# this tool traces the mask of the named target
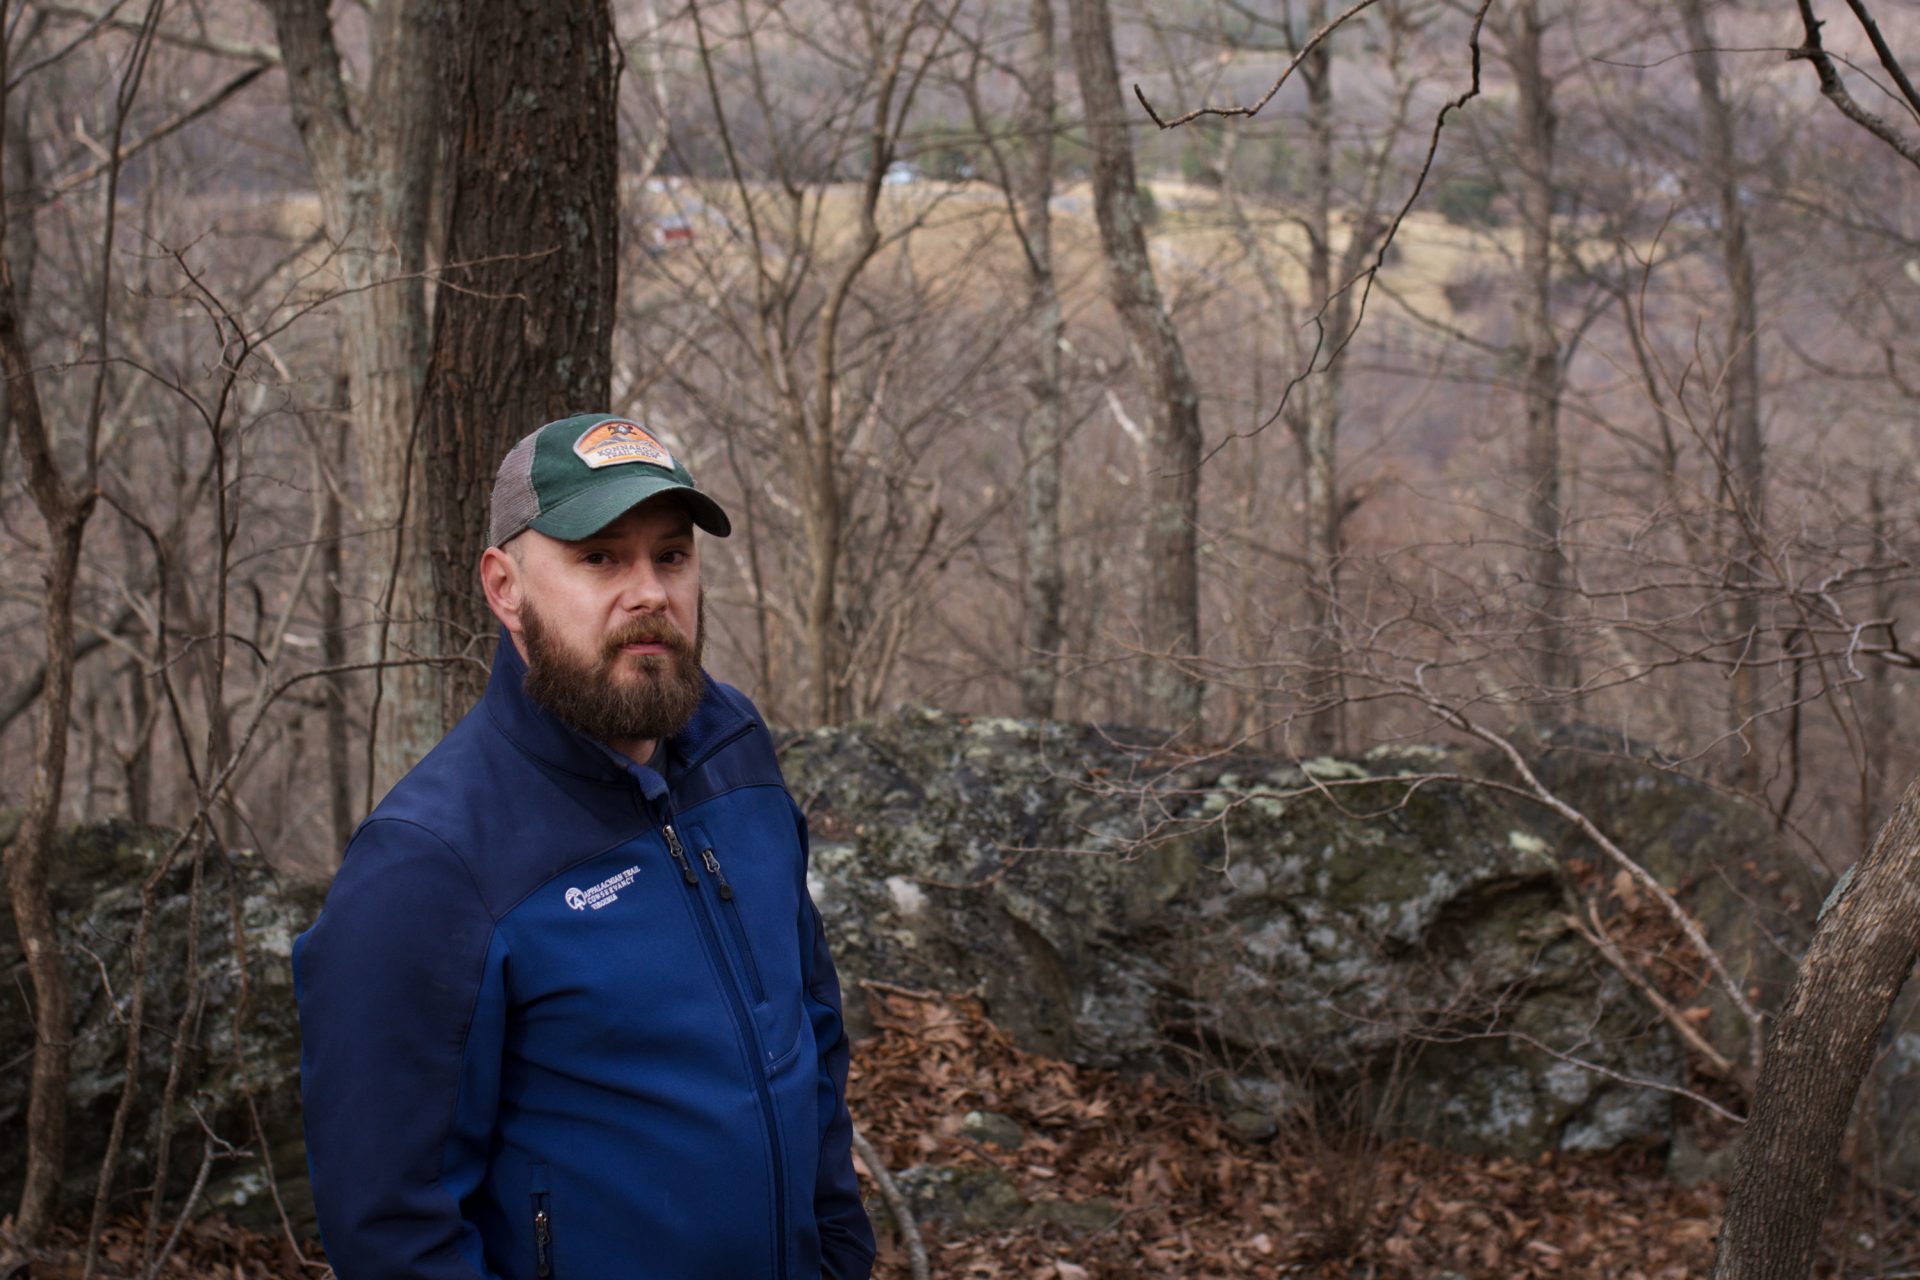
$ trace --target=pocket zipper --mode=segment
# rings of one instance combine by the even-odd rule
[[[545,1208],[537,1209],[534,1215],[534,1233],[536,1248],[536,1275],[544,1280],[552,1275],[550,1246],[551,1238],[549,1213]]]
[[[756,1004],[765,1004],[767,997],[750,948],[744,926],[740,918],[734,890],[726,878],[714,850],[709,847],[703,849],[700,856],[707,871],[714,877],[723,907],[722,913],[733,936],[736,949],[745,972]]]
[[[536,1253],[536,1276],[541,1280],[550,1280],[552,1273],[552,1240],[546,1164],[533,1165],[533,1228]]]

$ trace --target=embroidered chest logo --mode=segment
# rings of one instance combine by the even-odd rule
[[[624,420],[609,420],[596,424],[578,438],[573,446],[575,454],[590,467],[596,469],[623,463],[645,463],[671,470],[675,464],[671,454],[647,429],[636,423]]]
[[[598,910],[616,901],[619,891],[630,887],[640,869],[636,864],[585,890],[569,886],[564,895],[567,905],[575,911]]]

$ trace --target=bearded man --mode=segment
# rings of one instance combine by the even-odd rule
[[[650,430],[628,419],[591,414],[553,422],[521,440],[500,465],[479,578],[503,633],[483,700],[393,789],[354,835],[320,918],[294,945],[308,1154],[323,1242],[340,1280],[866,1280],[875,1246],[853,1174],[839,987],[805,878],[807,825],[782,782],[769,730],[745,696],[703,674],[704,614],[696,530],[727,537],[729,517]]]

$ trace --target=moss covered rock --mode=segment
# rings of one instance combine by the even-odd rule
[[[65,1200],[72,1205],[89,1203],[125,1076],[126,1026],[133,994],[132,958],[145,884],[168,857],[172,863],[154,884],[139,1085],[114,1186],[122,1207],[142,1212],[158,1154],[160,1105],[182,1026],[187,1033],[170,1126],[169,1186],[183,1195],[202,1159],[205,1137],[196,1110],[215,1134],[241,1151],[214,1162],[203,1202],[253,1226],[280,1229],[260,1151],[266,1150],[289,1216],[298,1230],[312,1222],[298,1107],[298,1038],[290,965],[292,939],[318,913],[324,886],[280,879],[252,852],[176,846],[174,833],[118,821],[75,828],[63,834],[50,858],[50,884],[58,925],[67,944],[75,1013]],[[23,1066],[33,1041],[28,984],[9,898],[0,884],[0,1046]],[[0,1072],[0,1204],[17,1199],[23,1172],[27,1071]],[[189,936],[195,940],[194,983],[188,983]]]
[[[1463,1149],[1524,1155],[1665,1140],[1672,1096],[1618,1079],[1680,1084],[1684,1065],[1673,1035],[1564,919],[1578,892],[1568,863],[1583,847],[1561,826],[1481,785],[1411,779],[1426,772],[1493,772],[1491,763],[1418,749],[1289,765],[1238,755],[1188,762],[1095,727],[967,717],[916,709],[855,729],[825,730],[791,741],[782,762],[813,826],[812,888],[827,920],[857,1027],[862,979],[977,994],[1025,1047],[1090,1065],[1195,1074],[1231,1110],[1313,1107],[1316,1120],[1373,1124]],[[1590,799],[1711,926],[1741,973],[1776,984],[1790,935],[1734,906],[1786,864],[1771,842],[1751,838],[1744,810],[1630,761],[1589,780]]]

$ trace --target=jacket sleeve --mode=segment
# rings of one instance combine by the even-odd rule
[[[876,1251],[873,1229],[860,1197],[851,1151],[852,1124],[846,1099],[850,1047],[842,1019],[840,986],[827,944],[820,913],[803,887],[800,928],[806,1008],[818,1050],[818,1111],[821,1121],[819,1165],[815,1183],[815,1214],[824,1268],[832,1280],[868,1280]],[[808,842],[805,819],[796,806],[795,813],[803,849]]]
[[[318,921],[296,942],[293,956],[302,1044],[301,1084],[310,1171],[323,1245],[340,1280],[478,1280],[488,1276],[477,1229],[462,1216],[461,1203],[480,1183],[497,1100],[504,1012],[503,963],[492,920],[461,858],[431,832],[410,822],[375,818],[356,833]]]

